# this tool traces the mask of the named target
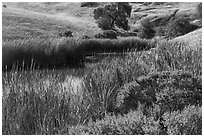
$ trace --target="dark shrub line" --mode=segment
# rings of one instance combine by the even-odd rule
[[[4,71],[12,69],[13,66],[15,70],[17,68],[56,68],[68,66],[71,67],[83,67],[85,60],[85,56],[89,55],[93,55],[94,53],[109,52],[121,52],[128,51],[132,49],[142,50],[149,49],[153,46],[146,40],[142,40],[138,38],[128,38],[117,40],[103,39],[86,39],[86,40],[70,38],[60,38],[58,39],[50,39],[46,40],[42,39],[30,39],[11,41],[3,41],[2,54],[2,66]]]

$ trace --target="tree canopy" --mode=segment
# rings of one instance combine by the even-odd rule
[[[111,3],[104,6],[105,7],[100,7],[94,10],[94,17],[97,21],[98,20],[99,27],[105,30],[109,29],[113,29],[116,26],[125,30],[127,30],[129,29],[128,22],[127,18],[131,16],[131,14],[132,6],[128,4],[130,3],[124,2],[118,2],[114,3]]]

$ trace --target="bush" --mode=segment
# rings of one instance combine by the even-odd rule
[[[119,89],[116,99],[115,106],[116,115],[119,111],[120,114],[125,114],[129,112],[131,110],[137,110],[139,105],[140,104],[144,105],[145,109],[146,108],[152,107],[155,102],[156,104],[156,93],[154,89],[151,90],[153,91],[148,91],[148,89],[136,82],[131,82],[127,84],[123,84],[125,85]],[[150,84],[149,82],[148,84]]]
[[[145,21],[141,23],[141,27],[139,29],[137,33],[138,37],[139,37],[143,39],[145,38],[146,39],[150,39],[154,37],[156,32],[155,31],[153,28],[153,27],[149,21]]]
[[[170,112],[168,112],[164,114],[164,118],[166,122],[165,123],[168,127],[168,134],[171,135],[202,135],[202,107],[188,106],[189,107],[184,107],[186,108],[182,111]]]
[[[81,5],[81,7],[93,7],[98,6],[98,3],[96,2],[82,2]]]
[[[104,38],[113,39],[117,39],[117,35],[115,31],[111,30],[105,30],[105,32],[104,30],[102,34],[100,33],[95,35],[95,38]]]
[[[162,106],[163,111],[169,111],[182,110],[185,106],[192,105],[201,105],[202,103],[202,86],[201,77],[195,78],[193,76],[191,73],[183,72],[172,71],[168,72],[162,72],[149,74],[146,76],[141,76],[136,79],[136,81],[126,84],[118,91],[115,104],[116,108],[116,112],[125,113],[129,112],[131,110],[137,110],[138,106],[138,103],[144,105],[145,109],[148,108],[152,108],[153,104],[158,104]]]
[[[70,128],[68,132],[73,135],[87,134],[100,135],[144,135],[145,133],[142,128],[143,122],[143,118],[144,116],[139,111],[137,112],[132,112],[128,114],[124,117],[120,116],[114,116],[106,115],[106,117],[102,120],[94,122],[89,122],[88,126],[79,126]]]
[[[170,38],[174,38],[179,36],[184,35],[198,28],[197,27],[197,26],[190,24],[189,19],[185,17],[178,17],[180,18],[175,18],[171,19],[167,26],[166,35]]]
[[[160,37],[164,36],[165,38],[166,32],[166,26],[158,26],[160,27],[156,27],[155,30],[156,31],[155,36],[160,36]]]

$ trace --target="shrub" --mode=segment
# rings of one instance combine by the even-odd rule
[[[168,127],[168,134],[171,135],[202,135],[202,107],[188,106],[189,107],[184,107],[186,108],[182,111],[170,112],[168,112],[164,114],[164,118],[166,122],[165,123]]]
[[[81,126],[73,127],[69,129],[69,134],[75,134],[73,135],[79,134],[77,135],[84,134],[103,135],[144,135],[145,133],[142,128],[143,121],[143,117],[142,113],[138,112],[133,112],[128,114],[124,117],[120,116],[114,116],[106,115],[106,117],[102,120],[94,122],[89,122],[88,126]]]
[[[197,26],[190,24],[189,19],[185,17],[178,17],[180,18],[175,18],[171,19],[167,26],[166,35],[171,38],[174,38],[179,36],[184,35],[196,29],[197,27]]]
[[[98,6],[98,3],[96,2],[82,2],[81,5],[81,7],[93,7]]]
[[[160,27],[156,27],[155,30],[156,31],[155,36],[165,36],[166,32],[166,26],[158,26]]]
[[[104,34],[103,36],[103,33],[98,33],[97,35],[96,33],[94,37],[96,38],[105,39],[106,38]]]
[[[153,28],[153,27],[149,21],[145,21],[141,23],[141,27],[139,29],[137,33],[138,37],[139,37],[143,39],[145,38],[146,39],[150,39],[154,37],[156,32],[155,31]]]
[[[146,108],[152,107],[155,102],[156,104],[156,93],[153,88],[152,91],[148,91],[148,89],[143,86],[143,87],[136,82],[131,82],[127,84],[126,84],[119,90],[116,99],[115,105],[116,115],[118,112],[122,114],[128,113],[131,110],[137,110],[138,108],[139,103],[143,105],[144,105],[145,109]]]
[[[95,38],[106,38],[113,39],[117,39],[117,35],[115,31],[111,30],[106,30],[102,32],[104,33],[100,34],[100,33],[95,35]]]
[[[155,121],[153,117],[147,117],[139,110],[135,111],[132,111],[127,114],[122,116],[120,115],[116,116],[107,114],[104,119],[100,120],[95,121],[97,122],[89,121],[88,125],[83,125],[68,127],[62,130],[62,134],[80,135],[127,135],[142,135],[146,134],[151,135],[162,135],[162,128],[160,128],[160,124],[159,121]]]
[[[182,110],[185,106],[192,105],[201,105],[202,103],[202,91],[201,78],[194,78],[191,73],[183,72],[171,71],[169,72],[162,72],[149,74],[146,76],[141,76],[136,79],[136,81],[125,84],[120,89],[117,94],[116,99],[115,105],[116,109],[116,113],[120,112],[121,113],[127,113],[131,110],[137,110],[138,106],[138,103],[144,105],[145,109],[150,108],[155,104],[160,104],[163,110],[161,111],[169,111]]]

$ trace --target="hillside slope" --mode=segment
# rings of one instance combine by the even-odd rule
[[[198,48],[196,47],[201,48],[202,46],[202,28],[197,30],[196,30],[185,35],[175,38],[176,41],[186,42],[188,43],[190,47],[194,48]]]
[[[93,17],[93,13],[94,9],[100,6],[104,5],[104,3],[99,3],[99,5],[95,7],[82,7],[80,2],[71,3],[67,2],[20,2],[6,3],[5,1],[6,8],[2,8],[2,17],[3,39],[20,39],[34,37],[41,37],[45,38],[50,37],[58,37],[59,33],[62,33],[69,30],[73,32],[73,37],[81,37],[85,35],[92,37],[100,31]],[[187,3],[189,2],[181,3],[169,2],[161,4],[157,4],[153,3],[149,4],[137,2],[133,2],[135,3],[131,3],[132,9],[131,17],[129,20],[129,25],[131,26],[131,30],[133,30],[139,26],[142,20],[150,20],[153,24],[158,25],[162,22],[168,23],[168,17],[176,10],[178,10],[177,15],[181,14],[185,14],[191,16],[195,10],[195,8],[197,3]]]
[[[91,16],[83,17],[77,17],[72,15],[72,13],[66,12],[69,10],[64,10],[60,11],[60,10],[54,12],[50,9],[55,10],[57,6],[58,7],[64,3],[62,3],[53,5],[52,4],[53,8],[50,7],[46,9],[47,8],[41,8],[43,4],[41,3],[26,3],[22,4],[16,3],[3,3],[8,6],[7,7],[2,9],[2,17],[3,35],[3,39],[8,39],[6,38],[13,39],[25,38],[34,37],[52,37],[56,36],[61,32],[68,30],[69,30],[73,31],[73,35],[75,36],[79,36],[85,34],[93,34],[93,32],[97,32],[98,28],[96,24]],[[71,9],[68,9],[73,12],[71,7]],[[80,2],[76,4],[80,5]],[[62,9],[66,7],[61,7]],[[69,5],[69,3],[66,4]]]

